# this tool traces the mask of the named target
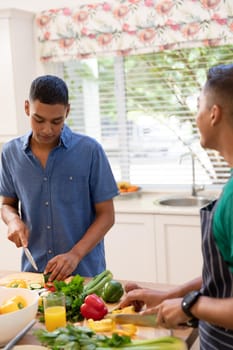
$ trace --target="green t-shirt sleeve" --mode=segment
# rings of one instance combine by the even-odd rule
[[[217,204],[213,219],[213,234],[217,245],[222,255],[224,260],[229,266],[232,273],[233,271],[233,179],[231,178],[224,188],[223,192]]]

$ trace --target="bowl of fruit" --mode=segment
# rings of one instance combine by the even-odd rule
[[[123,181],[119,181],[118,183],[117,181],[118,190],[119,188],[119,193],[121,197],[131,197],[138,196],[142,188],[137,185],[129,183],[131,182]]]
[[[7,343],[13,338],[31,322],[36,316],[38,308],[38,304],[39,296],[37,292],[29,289],[23,288],[16,288],[0,287],[0,347],[4,346]]]

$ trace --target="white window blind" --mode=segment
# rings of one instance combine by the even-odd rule
[[[197,98],[205,80],[207,69],[216,64],[233,62],[233,49],[229,46],[212,48],[199,48],[174,51],[165,51],[157,53],[134,56],[120,57],[107,57],[82,61],[60,63],[59,73],[67,82],[70,93],[71,110],[68,122],[73,129],[79,132],[87,134],[97,139],[105,149],[117,181],[123,180],[149,188],[157,186],[175,186],[190,185],[192,181],[192,153],[195,160],[195,178],[197,184],[210,185],[223,185],[229,176],[229,169],[227,165],[217,152],[209,150],[203,150],[199,144],[199,138],[195,120]],[[47,72],[51,71],[51,66],[47,66]]]

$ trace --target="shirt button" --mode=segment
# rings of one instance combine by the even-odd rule
[[[50,250],[49,248],[48,253],[51,254],[52,252],[51,248]]]
[[[42,180],[47,181],[47,177],[43,177],[45,178]]]
[[[70,175],[69,180],[72,181],[73,179],[72,175],[71,177]]]
[[[51,225],[50,227],[48,224],[47,229],[51,229]]]
[[[48,206],[49,204],[48,200],[46,203],[45,201],[45,206]]]

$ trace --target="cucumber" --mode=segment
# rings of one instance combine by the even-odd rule
[[[47,283],[51,274],[51,272],[48,273],[43,275],[44,279],[44,283]]]
[[[39,283],[31,283],[29,286],[31,290],[37,290],[43,288],[43,286]]]

